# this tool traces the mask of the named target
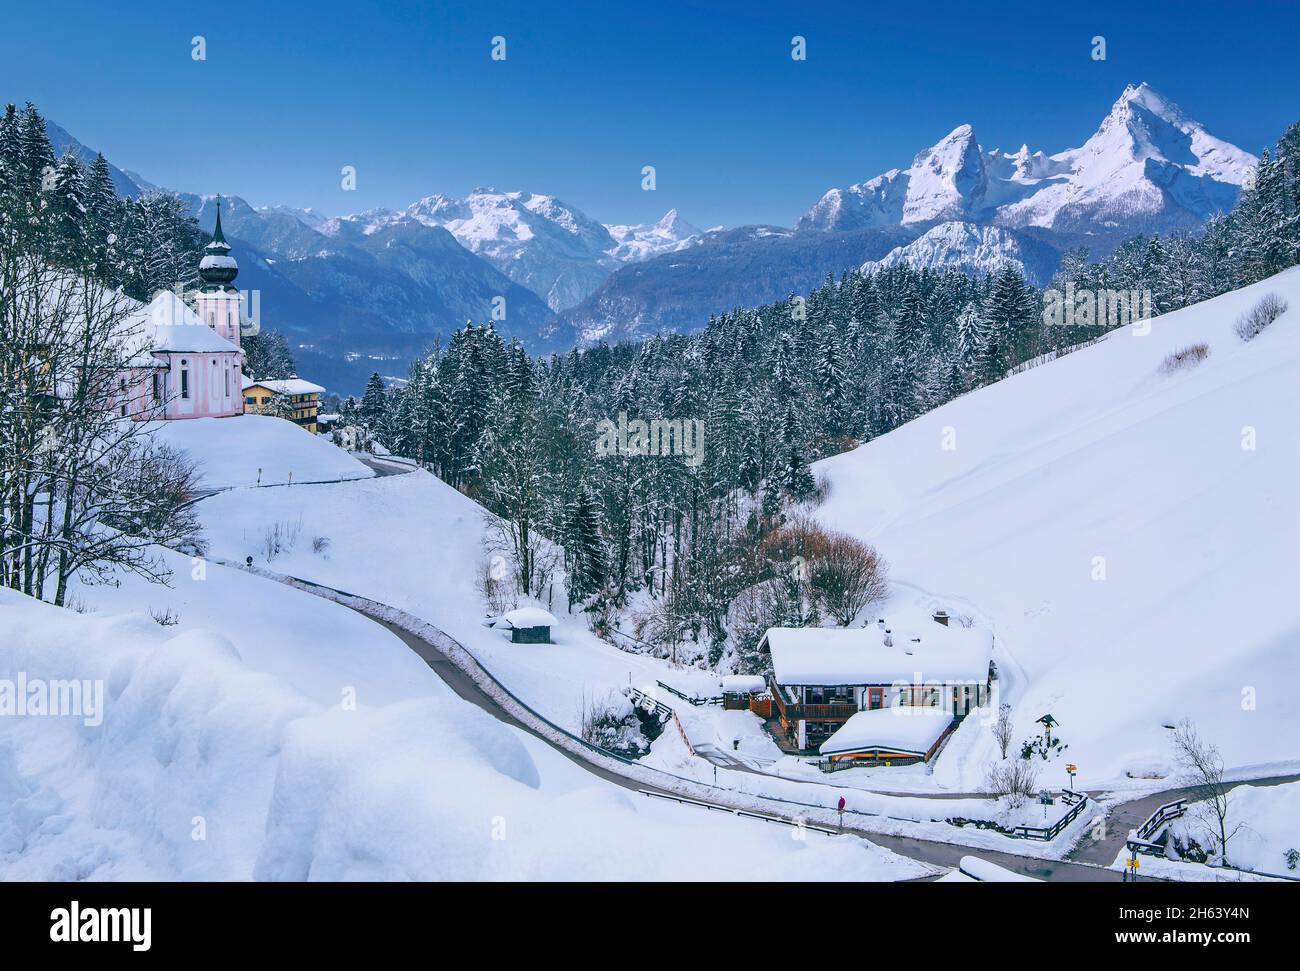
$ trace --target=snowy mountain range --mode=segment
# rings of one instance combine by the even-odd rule
[[[982,149],[971,125],[961,125],[931,147],[919,153],[907,169],[893,169],[857,185],[829,190],[798,223],[801,229],[853,229],[884,225],[927,227],[956,220],[1016,228],[1035,227],[1063,234],[1108,237],[1197,226],[1216,211],[1229,209],[1256,157],[1215,137],[1172,102],[1144,83],[1127,86],[1095,133],[1080,146],[1049,156],[1023,145],[1014,153]]]
[[[395,223],[409,220],[446,229],[468,250],[480,256],[510,278],[541,296],[552,310],[559,311],[576,304],[596,289],[618,265],[687,247],[699,238],[699,231],[671,209],[657,224],[605,226],[555,197],[523,191],[501,191],[494,188],[478,188],[461,200],[441,194],[424,197],[401,211],[382,209],[320,222],[316,227],[325,234],[354,233],[368,235]]]
[[[1127,86],[1094,133],[1079,146],[1050,155],[1024,147],[1013,153],[983,149],[971,125],[962,125],[900,167],[844,189],[830,189],[791,229],[764,225],[700,231],[673,209],[655,224],[604,224],[551,195],[481,187],[461,199],[434,193],[400,210],[380,209],[339,217],[283,206],[252,207],[232,196],[225,225],[250,267],[240,282],[267,287],[277,328],[297,334],[323,378],[354,386],[369,358],[404,358],[469,319],[486,320],[495,297],[507,296],[508,316],[498,327],[540,353],[599,340],[634,339],[665,331],[688,331],[704,325],[711,314],[777,300],[854,267],[877,268],[898,264],[986,273],[1013,261],[1037,284],[1048,281],[1065,249],[1084,244],[1098,257],[1134,234],[1198,227],[1210,214],[1230,208],[1256,157],[1214,136],[1171,101],[1145,84]],[[121,194],[134,196],[158,188],[141,176],[111,168]],[[208,231],[215,215],[211,196],[183,194]],[[94,153],[50,122],[51,141],[90,160]],[[361,364],[345,369],[337,361],[361,355]]]
[[[742,227],[736,234],[762,228],[746,243],[731,235],[725,245],[711,245],[707,235],[688,261],[661,257],[618,270],[582,304],[561,313],[561,322],[576,340],[632,338],[660,331],[703,327],[710,314],[785,296],[807,279],[864,265],[868,269],[904,262],[914,266],[989,274],[1010,261],[1038,284],[1050,279],[1064,250],[1084,245],[1098,258],[1135,234],[1198,228],[1209,215],[1230,209],[1256,157],[1212,135],[1174,103],[1144,83],[1126,87],[1096,131],[1081,146],[1050,155],[1023,146],[1014,153],[983,149],[971,124],[960,125],[934,145],[918,153],[907,168],[895,168],[857,185],[831,189],[799,220],[793,234],[778,227]],[[828,234],[855,234],[862,248],[847,262],[841,247],[808,244]],[[877,251],[885,231],[901,237],[890,252]],[[797,250],[805,260],[796,267],[788,263],[790,251]],[[772,238],[784,234],[792,239],[783,246],[771,246]],[[704,291],[695,278],[708,278],[714,285]]]

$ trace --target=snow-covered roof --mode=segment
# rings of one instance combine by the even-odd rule
[[[543,609],[534,607],[522,607],[510,611],[503,615],[502,619],[513,628],[527,628],[557,625],[557,620],[551,613]]]
[[[860,711],[852,716],[820,746],[819,752],[823,755],[847,754],[855,752],[882,749],[895,752],[923,755],[935,744],[952,722],[952,713],[939,708],[922,706],[897,706],[886,708]]]
[[[292,395],[298,395],[315,393],[320,394],[325,392],[325,388],[321,386],[305,380],[296,378],[277,380],[268,379],[264,380],[256,380],[244,378],[242,387],[245,391],[255,386],[260,386],[277,393]]]
[[[771,654],[775,680],[781,685],[844,685],[891,684],[899,681],[927,683],[944,682],[983,682],[987,679],[992,650],[992,633],[986,629],[945,626],[934,621],[927,613],[905,612],[864,628],[771,628],[766,635]]]
[[[766,687],[766,681],[760,676],[736,675],[724,676],[721,682],[723,692],[731,693],[739,693],[762,692]]]
[[[240,349],[203,322],[185,302],[172,291],[163,290],[158,293],[149,304],[140,306],[128,315],[123,325],[126,338],[137,352],[137,356],[158,352],[201,353],[237,353]]]
[[[200,262],[200,269],[224,268],[225,269],[238,269],[238,265],[235,259],[227,255],[209,254],[203,257]]]

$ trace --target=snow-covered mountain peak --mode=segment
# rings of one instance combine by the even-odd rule
[[[1049,156],[1023,145],[1014,153],[981,150],[971,125],[962,125],[916,156],[907,170],[894,169],[858,185],[828,191],[800,222],[800,229],[854,229],[888,225],[926,227],[953,219],[1016,227],[1042,227],[1074,234],[1121,236],[1195,225],[1216,211],[1230,209],[1248,170],[1256,164],[1256,157],[1214,136],[1172,101],[1145,83],[1127,85],[1097,129],[1081,146]]]
[[[645,259],[667,252],[674,252],[696,243],[703,235],[701,231],[681,217],[677,209],[673,207],[655,223],[627,225],[605,225],[606,229],[617,245],[608,252],[613,259],[622,262]]]

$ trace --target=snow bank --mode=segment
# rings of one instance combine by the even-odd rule
[[[223,418],[207,418],[159,422],[152,426],[151,434],[177,448],[186,450],[199,463],[202,488],[220,489],[242,486],[311,482],[369,478],[374,472],[326,439],[312,434],[284,419],[252,414]]]

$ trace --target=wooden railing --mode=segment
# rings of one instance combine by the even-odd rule
[[[1078,801],[1073,803],[1072,808],[1052,825],[1045,827],[1037,827],[1021,825],[1014,827],[1009,834],[1015,838],[1049,841],[1054,839],[1083,812],[1088,803],[1087,795],[1079,793],[1071,793],[1069,797],[1065,795],[1066,789],[1060,793],[1064,801],[1071,802],[1077,795]]]
[[[771,692],[778,710],[785,721],[808,720],[825,720],[848,719],[859,711],[855,704],[800,704],[787,702],[781,693],[780,689],[774,686]]]

